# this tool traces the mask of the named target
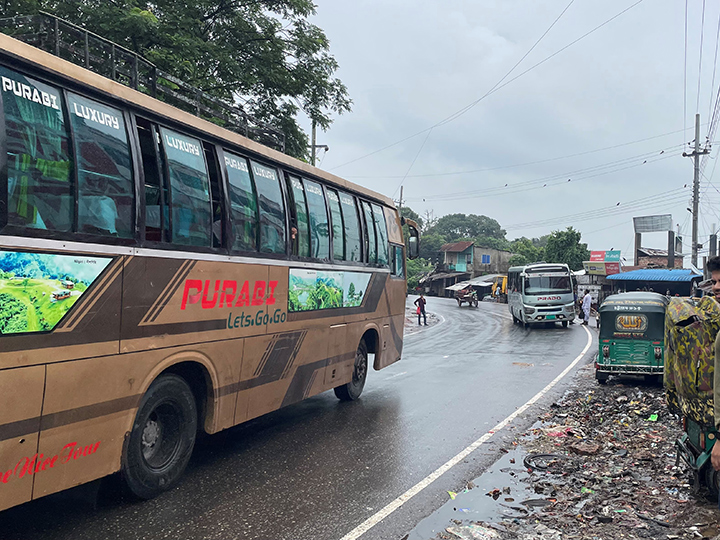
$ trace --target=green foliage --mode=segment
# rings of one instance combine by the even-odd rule
[[[293,156],[308,159],[308,138],[297,123],[296,116],[301,109],[324,131],[331,125],[331,113],[341,114],[350,110],[352,104],[345,85],[333,76],[339,65],[329,52],[329,41],[322,30],[307,20],[317,12],[312,0],[196,0],[192,3],[169,0],[3,0],[3,16],[25,15],[43,10],[70,21],[142,55],[163,70],[220,99],[242,103],[246,112],[283,130],[286,136],[286,151]]]
[[[581,233],[572,227],[568,227],[565,231],[553,231],[549,237],[545,249],[545,257],[546,262],[563,263],[568,264],[572,271],[583,269],[583,262],[589,259],[590,253],[587,248],[587,244],[580,243],[581,237]]]
[[[27,330],[28,323],[27,318],[27,308],[24,303],[13,296],[5,293],[0,293],[0,306],[2,306],[0,313],[0,334],[23,332]]]
[[[480,247],[489,248],[500,250],[510,250],[510,242],[503,238],[496,238],[494,237],[482,235],[470,240],[474,241],[475,245]]]
[[[510,249],[515,255],[510,260],[510,266],[516,266],[528,264],[540,261],[544,259],[544,247],[538,247],[535,241],[536,239],[531,240],[524,237],[522,237],[510,243]]]
[[[421,236],[419,257],[424,259],[435,260],[440,252],[440,247],[449,241],[446,237],[436,233],[430,232]]]
[[[409,291],[415,291],[419,285],[419,281],[422,276],[432,271],[433,267],[430,261],[422,258],[419,258],[407,261],[407,286]]]
[[[408,207],[404,206],[399,209],[402,217],[410,219],[416,222],[422,230],[423,224],[423,219],[414,211]]]
[[[502,229],[500,225],[496,220],[483,215],[463,214],[447,214],[437,220],[437,222],[426,232],[439,234],[453,241],[458,238],[476,238],[478,237],[505,240],[506,231]]]

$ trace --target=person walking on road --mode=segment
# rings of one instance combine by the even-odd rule
[[[421,325],[421,315],[424,320],[424,325],[427,326],[427,321],[425,308],[426,304],[426,301],[423,294],[421,293],[418,299],[416,299],[414,303],[417,307],[418,325]]]
[[[585,290],[585,293],[582,301],[583,321],[582,325],[588,325],[589,323],[592,300],[589,290]]]

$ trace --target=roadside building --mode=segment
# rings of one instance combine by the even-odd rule
[[[613,292],[629,292],[641,290],[653,291],[662,294],[668,293],[672,296],[678,295],[683,296],[690,296],[694,288],[704,277],[690,269],[669,269],[647,268],[624,272],[606,277],[612,284]]]
[[[434,272],[420,281],[427,294],[441,296],[453,296],[455,287],[448,289],[458,283],[489,274],[499,274],[506,273],[509,268],[509,263],[512,253],[507,251],[475,246],[474,241],[460,241],[442,245],[440,251],[442,258]]]

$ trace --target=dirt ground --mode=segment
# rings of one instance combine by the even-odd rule
[[[482,521],[456,520],[435,538],[456,539],[519,538],[523,540],[539,539],[658,539],[715,538],[720,532],[720,513],[703,488],[697,489],[684,465],[677,466],[674,442],[681,432],[678,418],[668,412],[661,387],[648,384],[641,379],[612,379],[604,387],[595,382],[593,366],[582,368],[577,377],[577,386],[543,413],[530,431],[517,436],[507,449],[508,466],[497,470],[491,486],[478,480],[469,483],[467,491],[485,490],[484,496],[495,501],[496,519]]]

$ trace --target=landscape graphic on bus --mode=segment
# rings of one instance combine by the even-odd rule
[[[107,266],[112,258],[87,257],[83,256],[0,251],[0,334],[9,334],[51,331],[91,284]]]
[[[288,310],[292,312],[347,307],[356,307],[361,305],[371,276],[371,273],[291,269],[289,273]]]

